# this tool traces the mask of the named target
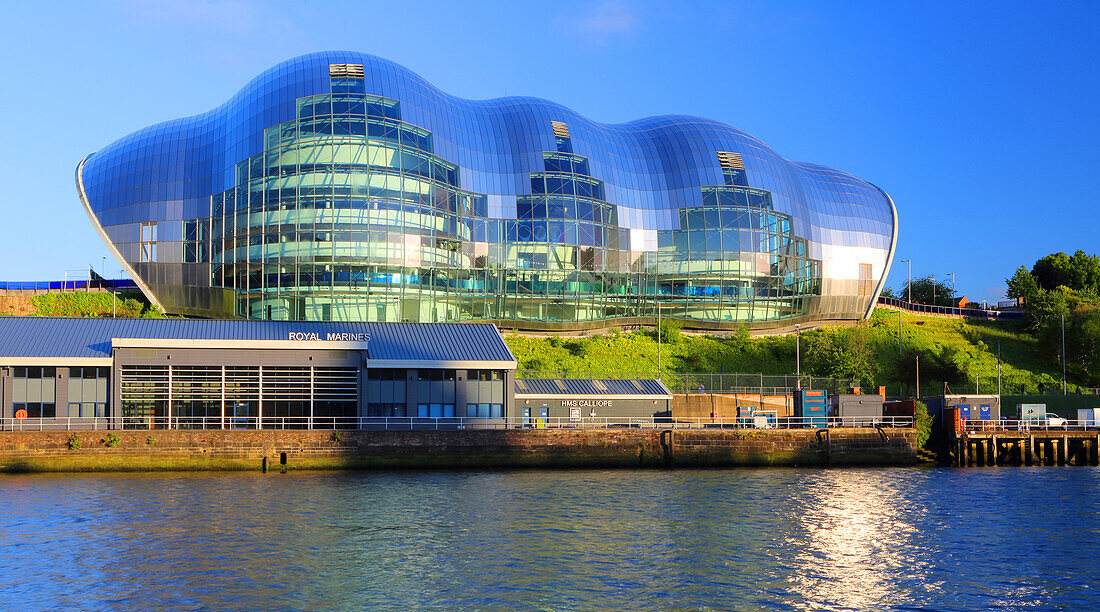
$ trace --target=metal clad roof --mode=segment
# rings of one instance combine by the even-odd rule
[[[225,340],[286,340],[291,332],[317,333],[322,340],[330,333],[368,333],[370,337],[368,353],[371,359],[389,360],[443,361],[516,361],[495,326],[490,324],[355,323],[168,319],[51,318],[45,317],[0,317],[0,357],[65,357],[98,358],[110,357],[111,338]]]
[[[550,395],[671,395],[671,393],[660,380],[652,379],[516,379],[517,389],[522,389],[519,394]]]

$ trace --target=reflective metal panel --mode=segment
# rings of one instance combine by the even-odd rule
[[[713,120],[682,116],[653,117],[616,125],[598,124],[558,104],[530,97],[471,101],[447,95],[401,66],[363,53],[329,52],[301,56],[265,71],[219,109],[138,131],[87,157],[78,171],[79,192],[104,237],[147,292],[170,313],[255,319],[424,322],[486,320],[526,329],[573,329],[651,321],[658,312],[697,327],[774,326],[799,321],[861,318],[867,315],[886,275],[896,236],[896,215],[890,198],[875,186],[833,169],[786,161],[748,134]]]

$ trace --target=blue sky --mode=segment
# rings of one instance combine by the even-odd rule
[[[873,182],[891,194],[899,211],[901,229],[890,286],[905,282],[905,259],[912,258],[914,275],[955,273],[959,294],[997,300],[1011,271],[1053,251],[1100,253],[1100,228],[1094,199],[1100,190],[1100,87],[1095,60],[1100,54],[1100,2],[649,2],[638,0],[531,2],[279,2],[275,1],[120,2],[6,3],[0,33],[5,131],[0,154],[4,220],[0,228],[0,280],[48,280],[93,265],[116,277],[118,270],[81,209],[73,184],[74,167],[84,155],[146,125],[207,110],[224,101],[255,75],[283,59],[321,49],[352,49],[380,55],[405,65],[448,92],[473,99],[527,94],[558,101],[598,121],[619,122],[656,114],[693,114],[724,121],[761,139],[787,159],[825,164]]]

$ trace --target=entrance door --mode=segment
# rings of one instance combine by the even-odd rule
[[[235,402],[230,409],[230,429],[244,429],[253,428],[255,425],[253,421],[255,416],[252,409],[251,402]]]

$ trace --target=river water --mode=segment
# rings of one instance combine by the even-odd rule
[[[488,610],[935,610],[1100,610],[1100,468],[792,469],[354,473],[90,475],[0,475],[0,605],[2,609],[235,610],[483,609]]]

